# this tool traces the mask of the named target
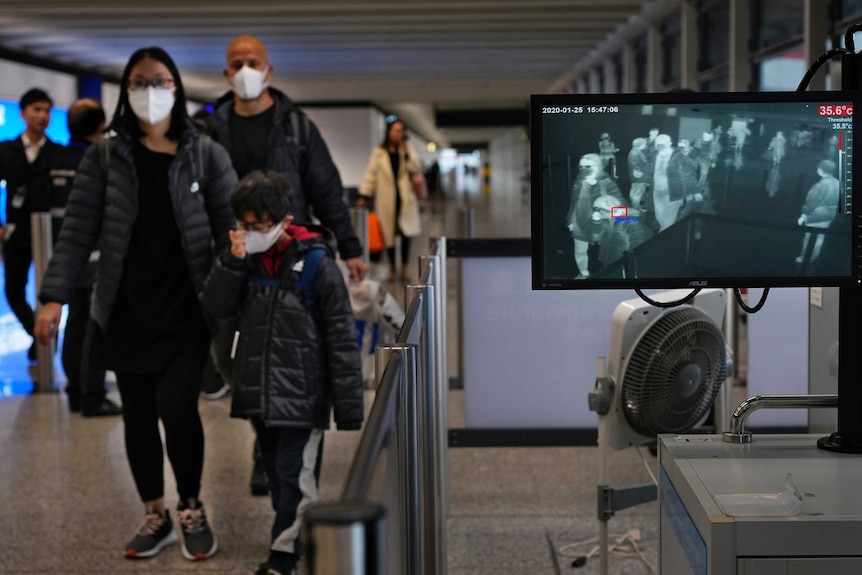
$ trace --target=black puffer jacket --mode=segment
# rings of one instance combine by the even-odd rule
[[[329,231],[317,226],[308,226],[309,231],[321,233],[323,237],[296,239],[288,246],[274,279],[282,281],[282,288],[249,281],[250,276],[268,277],[259,255],[239,260],[227,251],[218,257],[206,282],[201,299],[202,307],[216,318],[230,317],[238,313],[239,321],[235,363],[233,369],[233,397],[231,413],[232,417],[259,418],[268,426],[328,429],[332,407],[337,429],[360,429],[363,418],[363,388],[355,321],[343,277],[332,258],[334,241]],[[321,260],[313,284],[313,310],[305,306],[303,293],[293,286],[300,275],[297,264],[304,259],[309,249],[319,245],[327,247],[328,255]]]
[[[317,128],[297,106],[283,93],[273,88],[268,89],[275,102],[274,125],[270,133],[268,169],[279,172],[288,180],[293,191],[293,213],[298,224],[311,222],[311,213],[336,235],[339,254],[344,260],[362,256],[362,246],[353,228],[349,210],[339,173]],[[230,151],[230,117],[234,99],[233,93],[229,92],[218,100],[214,112],[207,120],[207,132]]]
[[[91,314],[103,330],[107,329],[123,270],[124,261],[137,212],[137,192],[138,184],[130,137],[118,136],[91,146],[81,161],[66,208],[65,216],[53,256],[50,261],[39,295],[41,302],[68,302],[78,276],[85,269],[91,251],[98,248],[101,252]],[[201,136],[190,124],[181,139],[169,173],[169,184],[175,218],[181,234],[182,245],[196,291],[200,290],[212,265],[213,255],[229,244],[228,232],[235,221],[229,202],[230,193],[238,182],[227,152],[215,142],[197,143]]]

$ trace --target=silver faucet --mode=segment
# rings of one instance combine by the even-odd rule
[[[733,412],[730,424],[730,431],[723,433],[723,441],[728,443],[745,444],[751,442],[751,433],[744,431],[745,421],[751,413],[759,409],[768,408],[838,408],[838,394],[813,394],[811,395],[758,395],[744,400]]]

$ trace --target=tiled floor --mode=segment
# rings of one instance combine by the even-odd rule
[[[121,557],[121,548],[140,522],[140,507],[124,454],[122,421],[118,418],[86,419],[68,412],[64,394],[8,395],[0,398],[0,574],[189,573],[249,574],[265,556],[272,513],[267,499],[250,497],[248,486],[252,437],[248,423],[228,418],[229,397],[200,403],[207,441],[202,497],[220,541],[220,552],[206,563],[188,563],[174,546],[151,560],[129,561]],[[459,448],[450,450],[451,509],[448,524],[448,574],[457,575],[598,573],[597,559],[576,570],[570,566],[572,559],[559,553],[560,547],[597,536],[596,501],[597,449],[587,448]],[[518,188],[508,192],[495,190],[490,200],[470,195],[476,211],[476,236],[528,236],[529,213]],[[323,499],[337,498],[358,438],[358,433],[328,432],[320,490]],[[612,535],[639,528],[646,559],[656,564],[657,506],[652,502],[620,513],[609,524]],[[639,455],[632,449],[610,454],[610,484],[617,486],[650,481]],[[426,229],[428,236],[453,235],[458,214],[453,202],[426,206]],[[611,573],[648,573],[647,568],[635,559],[612,558]],[[450,392],[450,418],[453,426],[464,420],[462,392]],[[449,338],[450,375],[456,375],[457,339]],[[166,463],[168,503],[177,501],[172,478]],[[383,265],[374,270],[375,277],[385,278],[387,271]],[[655,473],[656,460],[646,452],[646,461]],[[397,297],[404,298],[401,286],[391,286]],[[0,363],[0,382],[9,365]]]

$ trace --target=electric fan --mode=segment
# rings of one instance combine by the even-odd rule
[[[599,358],[596,388],[589,395],[589,407],[599,415],[598,443],[599,449],[599,504],[601,573],[607,573],[607,521],[616,511],[656,499],[657,490],[654,483],[613,489],[607,485],[607,448],[622,449],[655,441],[658,434],[687,432],[705,419],[729,372],[725,339],[722,329],[727,309],[726,292],[718,289],[704,289],[686,304],[667,308],[653,306],[638,298],[625,301],[617,305],[612,318],[609,358]],[[689,295],[687,290],[670,290],[650,297],[659,302],[677,301]]]
[[[616,450],[653,441],[660,433],[680,433],[690,430],[707,415],[727,373],[727,359],[725,339],[722,330],[726,308],[726,294],[722,289],[702,290],[690,303],[671,308],[655,307],[638,298],[622,302],[616,308],[612,320],[608,374],[614,383],[613,396],[607,416],[611,422],[607,427],[609,445]],[[662,302],[685,297],[685,290],[672,290],[655,295],[654,300]]]

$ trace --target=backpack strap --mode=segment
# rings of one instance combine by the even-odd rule
[[[207,168],[210,157],[212,145],[212,140],[210,136],[203,134],[197,138],[196,147],[196,151],[197,159],[194,177],[202,189],[207,183]]]
[[[288,119],[293,135],[294,142],[301,151],[304,151],[307,146],[310,130],[310,122],[307,116],[299,111],[296,107],[291,107],[288,115]]]
[[[293,283],[280,279],[254,275],[248,278],[249,283],[257,284],[282,289],[288,289],[292,288],[303,293],[303,302],[306,308],[312,310],[314,310],[313,287],[318,267],[323,259],[327,254],[327,250],[321,246],[317,246],[309,249],[305,256],[299,278]]]
[[[313,286],[318,267],[323,259],[327,255],[327,250],[321,246],[311,247],[306,254],[304,264],[298,280],[294,286],[303,293],[305,305],[309,309],[313,309],[314,304],[313,297]]]
[[[104,139],[104,144],[102,145],[102,149],[103,153],[100,157],[100,166],[103,172],[107,180],[107,176],[109,164],[111,150],[111,146],[113,141],[113,137],[109,137]]]

